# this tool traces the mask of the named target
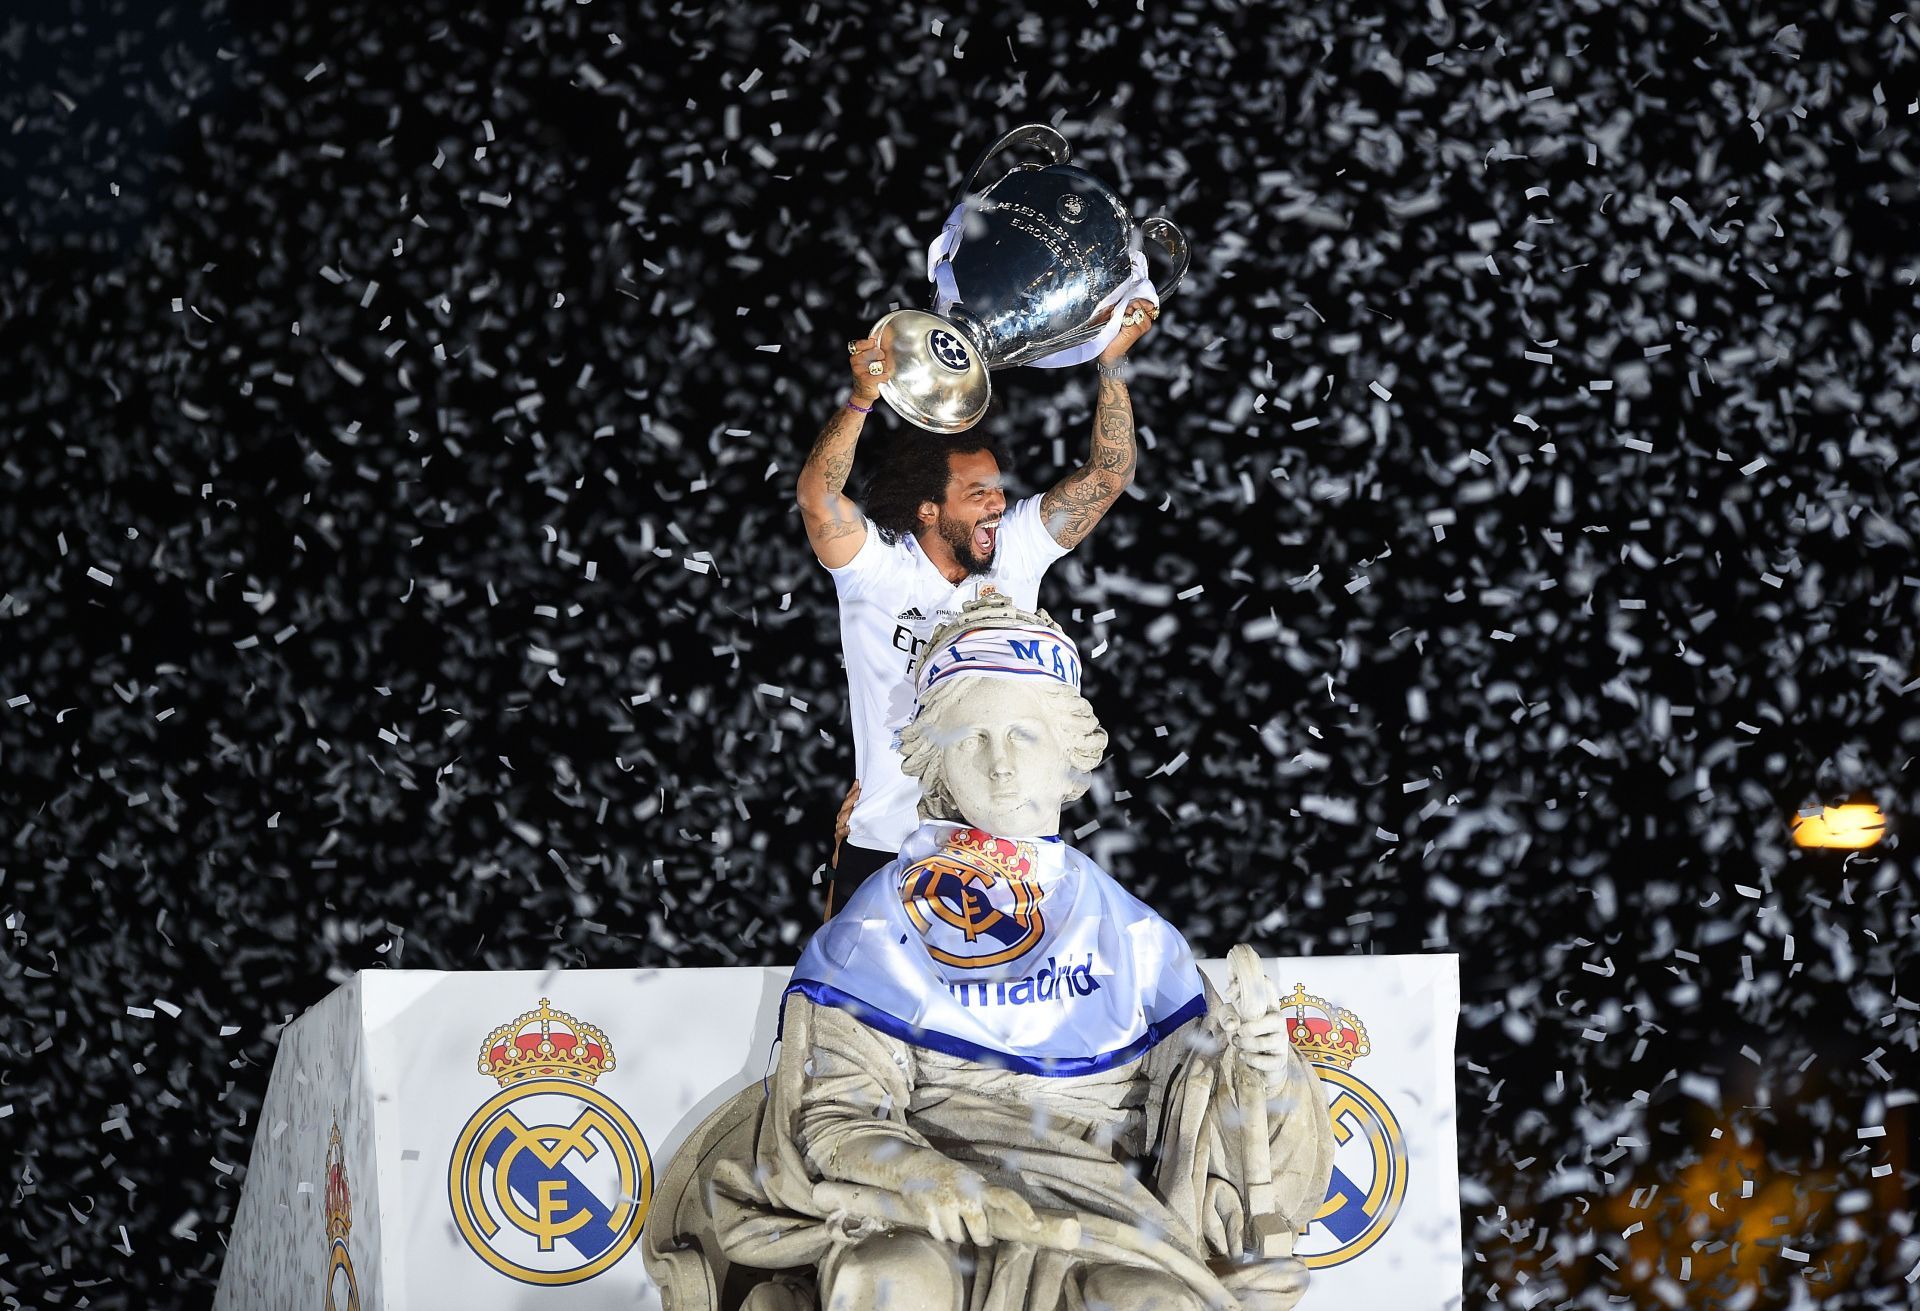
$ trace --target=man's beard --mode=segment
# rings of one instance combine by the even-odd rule
[[[951,518],[942,512],[936,524],[937,533],[949,546],[956,561],[971,575],[984,574],[991,569],[998,547],[998,532],[994,536],[994,547],[985,557],[979,555],[973,543],[973,534],[979,523],[968,525]]]

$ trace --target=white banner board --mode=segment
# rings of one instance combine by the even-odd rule
[[[1359,1047],[1343,1041],[1336,1046],[1366,1053],[1347,1060],[1302,1043],[1323,1079],[1336,1139],[1335,1169],[1326,1200],[1296,1251],[1313,1273],[1302,1308],[1458,1308],[1462,1301],[1462,1255],[1453,1073],[1454,1037],[1459,1010],[1458,958],[1451,954],[1267,960],[1283,1005],[1304,994],[1346,1012]],[[1228,981],[1225,961],[1201,963],[1217,990]],[[1320,1007],[1306,1006],[1308,1016],[1320,1016]]]
[[[281,1041],[215,1308],[219,1311],[318,1305],[342,1311],[422,1311],[471,1306],[510,1311],[625,1311],[658,1305],[637,1250],[655,1180],[685,1136],[733,1093],[771,1070],[784,968],[360,974],[288,1028]],[[1458,1307],[1462,1277],[1451,1061],[1459,994],[1454,956],[1373,957],[1269,961],[1280,995],[1320,998],[1325,1008],[1306,1007],[1339,1143],[1330,1197],[1298,1250],[1315,1272],[1304,1306]],[[1225,962],[1203,963],[1218,986]]]

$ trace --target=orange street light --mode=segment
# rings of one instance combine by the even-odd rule
[[[1879,806],[1869,803],[1850,803],[1797,814],[1792,825],[1793,840],[1800,847],[1854,850],[1869,848],[1881,841],[1885,831],[1886,819]]]

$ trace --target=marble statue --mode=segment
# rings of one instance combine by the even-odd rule
[[[922,824],[891,867],[873,877],[807,945],[784,1000],[779,1060],[769,1079],[740,1093],[687,1141],[663,1175],[643,1250],[671,1311],[897,1308],[901,1311],[1164,1311],[1292,1308],[1308,1282],[1291,1244],[1326,1194],[1333,1136],[1318,1078],[1292,1046],[1272,988],[1251,948],[1235,947],[1227,997],[1207,985],[1179,932],[1058,836],[1061,808],[1084,793],[1107,739],[1080,688],[1079,652],[1051,620],[989,596],[935,632],[916,669],[917,715],[899,737],[905,770],[922,784]]]

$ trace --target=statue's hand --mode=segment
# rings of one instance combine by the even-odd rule
[[[1263,963],[1251,947],[1240,943],[1229,952],[1231,1006],[1217,1017],[1224,1036],[1246,1065],[1263,1073],[1272,1087],[1282,1081],[1289,1062],[1291,1041],[1285,1017]]]
[[[1285,1070],[1289,1060],[1291,1043],[1284,1013],[1275,1008],[1238,1023],[1229,1039],[1247,1065],[1259,1070],[1271,1079],[1277,1079]]]
[[[932,1238],[944,1242],[970,1241],[979,1246],[990,1245],[995,1239],[996,1219],[1002,1232],[1032,1229],[1038,1222],[1026,1200],[1006,1188],[989,1185],[977,1171],[941,1155],[927,1160],[900,1188],[900,1196]]]
[[[999,1240],[1038,1241],[1034,1236],[1046,1228],[1025,1198],[1016,1192],[1000,1186],[989,1186],[984,1200],[990,1231]]]

